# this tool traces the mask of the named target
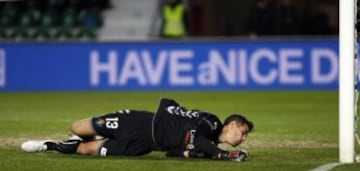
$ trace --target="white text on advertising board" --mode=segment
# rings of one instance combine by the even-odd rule
[[[6,61],[5,50],[1,49],[0,50],[0,87],[5,87],[6,83]]]
[[[131,81],[135,81],[138,85],[145,86],[155,86],[163,84],[168,84],[172,86],[192,86],[196,84],[205,86],[218,85],[222,80],[228,85],[246,85],[251,81],[260,85],[270,85],[276,83],[282,85],[300,85],[304,84],[305,80],[310,80],[312,84],[328,84],[337,80],[338,72],[338,61],[337,54],[332,49],[324,48],[313,48],[307,57],[304,50],[300,48],[292,48],[276,50],[265,48],[260,48],[250,53],[246,50],[242,49],[235,50],[231,49],[224,53],[216,49],[210,49],[205,57],[196,56],[193,50],[174,49],[172,50],[161,50],[156,55],[147,50],[130,50],[126,52],[124,56],[119,56],[119,52],[111,49],[106,55],[100,56],[99,52],[95,50],[90,53],[90,82],[93,87],[102,84],[113,86],[122,86],[126,85]],[[304,58],[309,58],[310,66],[305,68]],[[324,72],[322,67],[325,61],[330,67]],[[195,58],[201,58],[205,58],[199,63],[195,63]],[[267,63],[266,68],[261,64]]]

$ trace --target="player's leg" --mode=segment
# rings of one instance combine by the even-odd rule
[[[114,131],[111,130],[110,133],[108,130],[100,129],[95,129],[99,127],[104,127],[105,122],[106,124],[106,129],[108,129],[110,124],[110,126],[114,126],[115,122],[110,119],[113,118],[117,118],[119,114],[117,113],[110,113],[105,115],[97,117],[89,118],[84,119],[76,121],[71,125],[71,131],[74,135],[78,136],[82,139],[80,140],[88,141],[95,140],[95,136],[106,137],[104,138],[111,137],[112,137]]]
[[[80,137],[82,141],[83,140],[88,141],[90,140],[94,140],[94,137],[99,134],[94,130],[93,125],[93,118],[86,118],[88,119],[79,120],[75,122],[71,125],[71,132],[75,135]]]
[[[151,130],[152,120],[153,114],[149,112],[138,111],[132,110],[126,110],[108,114],[99,117],[95,117],[91,119],[91,125],[89,126],[89,120],[82,120],[74,123],[72,130],[75,134],[86,136],[91,135],[96,131],[96,134],[107,138],[100,141],[94,141],[84,142],[80,143],[77,149],[77,153],[82,154],[87,154],[105,156],[109,156],[128,155],[132,156],[137,155],[143,155],[149,153],[153,148],[152,143]],[[87,129],[82,129],[87,126]],[[88,130],[91,128],[91,131]]]
[[[57,142],[50,140],[32,140],[24,142],[21,147],[24,151],[29,152],[37,152],[49,150],[55,150],[64,153],[68,154],[77,153],[77,148],[81,146],[80,154],[89,152],[85,152],[93,150],[92,147],[95,148],[97,140],[94,139],[94,136],[99,135],[106,138],[110,138],[115,136],[117,130],[115,126],[119,125],[115,119],[119,117],[119,113],[110,113],[105,115],[97,117],[90,118],[77,121],[72,124],[71,129],[72,133],[80,137],[75,139],[69,139],[65,141],[61,142]],[[95,144],[94,146],[90,146],[91,144]],[[86,142],[92,142],[88,144]],[[80,143],[84,142],[83,144]]]
[[[106,140],[95,140],[93,141],[81,142],[77,148],[77,151],[75,151],[79,154],[86,155],[99,155],[99,151],[100,149],[103,145]]]
[[[92,118],[88,118],[86,119],[80,120],[73,123],[71,127],[71,131],[76,135],[81,136],[95,136],[97,134],[94,130],[92,124]]]
[[[98,150],[105,140],[96,140],[95,138],[96,134],[106,138],[114,137],[113,136],[117,130],[115,129],[108,129],[105,123],[108,118],[118,117],[118,113],[110,113],[105,115],[97,117],[89,118],[77,121],[72,124],[71,128],[71,132],[76,135],[82,139],[70,139],[63,142],[56,143],[52,142],[46,142],[47,150],[55,150],[62,153],[68,154],[72,154],[76,153],[81,154],[96,154]]]
[[[93,154],[92,150],[93,151],[96,150],[98,145],[103,141],[99,140],[96,140],[95,137],[97,134],[95,130],[93,128],[92,118],[86,118],[88,119],[84,119],[76,121],[72,124],[71,128],[71,132],[75,135],[81,137],[79,138],[71,138],[65,141],[56,143],[52,142],[46,142],[47,150],[55,150],[62,153],[69,154],[79,153],[80,154]]]
[[[145,126],[143,130],[151,130],[152,113],[151,115],[147,113],[138,116],[133,114],[130,115],[130,112],[120,112],[111,113],[101,116],[74,122],[72,125],[71,131],[75,134],[81,137],[86,137],[98,135],[107,138],[103,140],[91,140],[85,141],[77,139],[70,139],[66,141],[57,143],[53,141],[28,141],[22,144],[22,148],[24,151],[31,152],[36,152],[48,150],[55,150],[60,152],[70,154],[68,153],[91,154],[95,155],[98,154],[103,156],[110,155],[139,155],[147,153],[152,149],[140,143],[137,145],[129,145],[135,150],[125,151],[130,143],[128,141],[133,141],[128,138],[134,129],[143,124],[137,124],[138,118],[140,117],[149,121],[149,129]],[[149,141],[152,143],[152,139],[150,135]]]
[[[99,140],[87,141],[83,142],[79,140],[69,140],[61,142],[57,142],[50,140],[31,140],[23,143],[21,147],[24,151],[29,152],[53,151],[57,151],[61,153],[68,154],[76,154],[74,153],[85,155],[97,155],[99,149],[103,144],[105,140]]]

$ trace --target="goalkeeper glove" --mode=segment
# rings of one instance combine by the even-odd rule
[[[220,152],[220,159],[224,160],[237,161],[237,162],[244,161],[249,155],[247,151],[245,150],[241,150],[239,151],[232,151],[228,152],[226,151]]]

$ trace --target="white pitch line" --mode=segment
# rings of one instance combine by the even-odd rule
[[[329,164],[325,164],[318,167],[314,169],[310,170],[311,171],[328,171],[340,165],[342,165],[345,163],[327,163]]]

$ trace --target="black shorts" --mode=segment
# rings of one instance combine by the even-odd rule
[[[152,122],[153,114],[152,112],[131,110],[122,110],[112,113],[106,114],[102,116],[92,118],[92,123],[93,127],[97,134],[106,138],[107,138],[103,145],[99,148],[99,155],[103,156],[114,155],[125,155],[130,156],[143,155],[148,153],[155,149],[154,144],[152,138]]]

